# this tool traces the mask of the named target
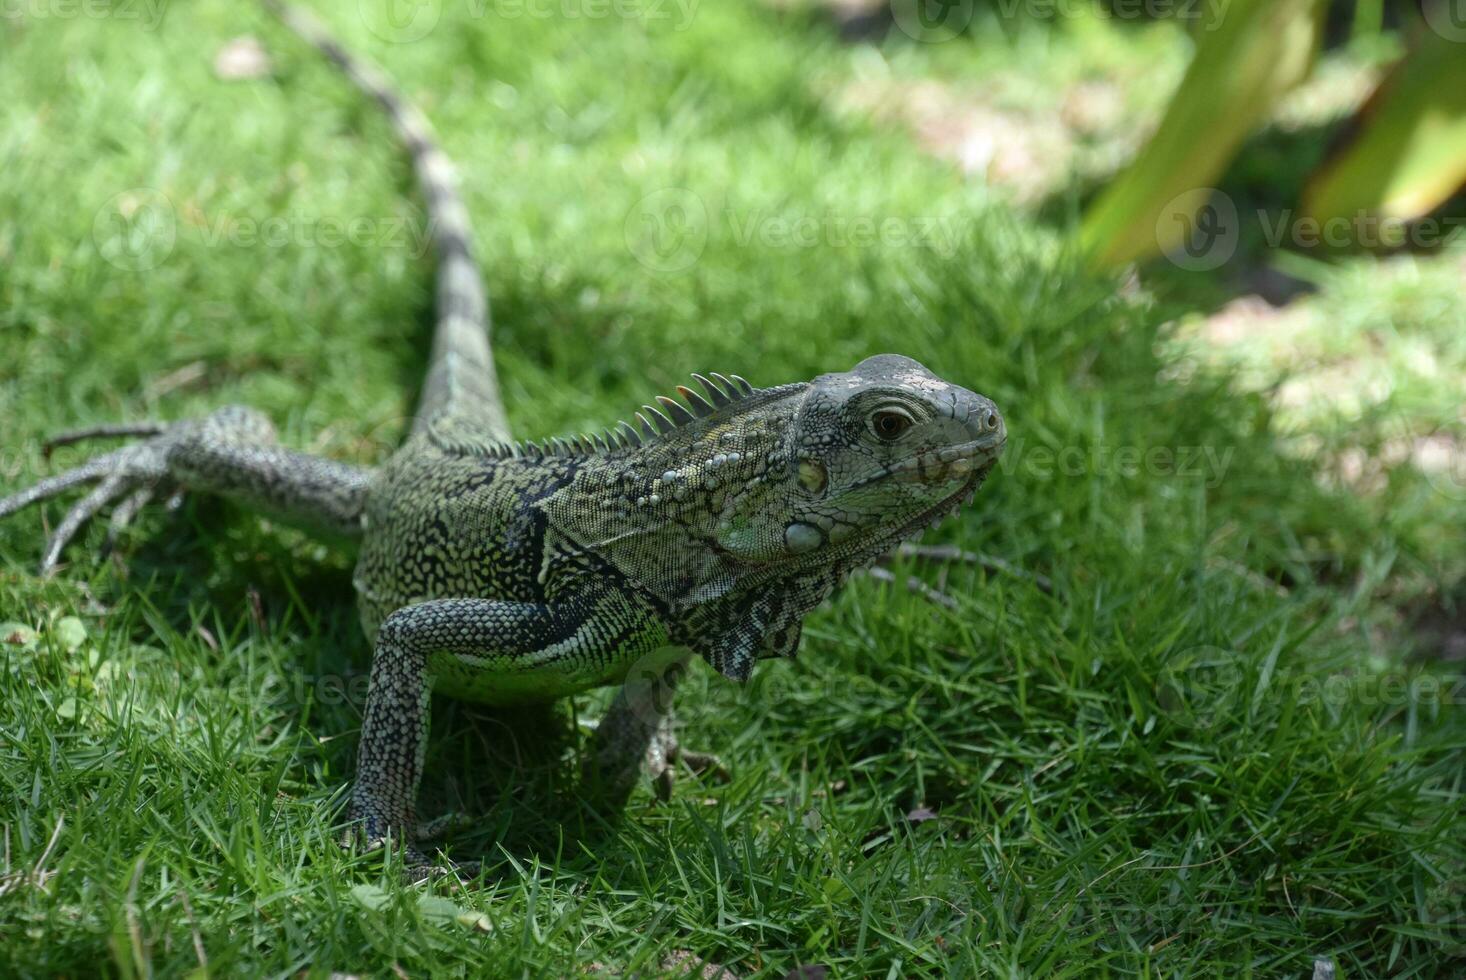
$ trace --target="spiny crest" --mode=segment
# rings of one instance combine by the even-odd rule
[[[657,396],[655,400],[661,408],[646,404],[635,414],[636,426],[623,420],[601,434],[583,434],[568,438],[551,437],[540,442],[526,441],[499,445],[490,452],[493,457],[499,459],[523,457],[536,458],[583,455],[637,447],[746,398],[755,392],[753,385],[739,375],[711,372],[709,377],[695,372],[692,376],[703,390],[699,391],[681,384],[676,389],[683,402],[667,396]]]

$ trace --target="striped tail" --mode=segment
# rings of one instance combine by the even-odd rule
[[[466,209],[458,193],[455,167],[437,144],[428,119],[395,91],[386,75],[370,63],[347,53],[312,15],[274,0],[261,0],[285,25],[336,64],[359,89],[376,100],[384,109],[396,133],[409,152],[420,191],[425,200],[437,262],[435,324],[430,363],[413,426],[414,433],[441,428],[491,444],[510,442],[510,434],[491,355],[487,296],[473,253]]]

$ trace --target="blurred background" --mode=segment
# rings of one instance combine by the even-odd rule
[[[1371,468],[1407,462],[1456,487],[1462,484],[1463,323],[1461,298],[1466,213],[1466,7],[1449,1],[1421,3],[1217,0],[1038,0],[852,3],[796,4],[807,15],[819,9],[858,52],[825,90],[838,109],[897,129],[1031,221],[1071,231],[1090,266],[1128,274],[1131,286],[1186,307],[1171,338],[1185,357],[1232,364],[1245,385],[1268,391],[1286,422],[1307,429],[1342,424],[1361,440],[1360,425],[1384,427],[1374,451],[1342,451],[1337,467],[1344,478],[1374,479]]]

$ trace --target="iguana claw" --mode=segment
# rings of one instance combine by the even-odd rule
[[[132,519],[167,473],[167,453],[170,437],[166,429],[156,422],[130,425],[100,426],[68,432],[54,437],[44,445],[47,455],[51,448],[93,437],[142,435],[151,436],[146,441],[102,454],[72,469],[46,479],[0,500],[0,518],[90,482],[96,485],[71,507],[48,538],[39,567],[40,574],[47,575],[54,571],[65,546],[90,519],[112,502],[123,500],[112,517],[112,538]]]
[[[436,861],[415,844],[437,839],[454,829],[464,827],[470,820],[464,813],[451,812],[417,826],[407,835],[410,842],[404,842],[389,829],[384,829],[378,821],[361,814],[353,808],[348,817],[348,823],[337,841],[344,851],[355,849],[365,853],[378,852],[384,853],[400,848],[403,880],[413,882],[453,875],[468,878],[477,877],[481,869],[480,862],[456,862],[439,851]]]

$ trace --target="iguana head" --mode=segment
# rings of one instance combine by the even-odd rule
[[[848,372],[823,375],[806,384],[795,397],[782,445],[783,465],[775,461],[745,496],[731,501],[718,533],[719,544],[730,553],[748,560],[798,568],[838,566],[846,570],[874,562],[903,539],[952,513],[974,494],[995,463],[1006,441],[1005,424],[995,405],[986,397],[946,382],[909,357],[887,354],[867,358]]]
[[[903,540],[951,514],[974,494],[997,461],[1006,439],[1005,423],[991,400],[943,380],[912,359],[889,354],[867,358],[848,372],[823,375],[806,384],[767,391],[768,403],[743,417],[741,438],[755,451],[722,501],[714,533],[716,564],[733,569],[733,583],[727,592],[694,613],[691,644],[722,674],[738,680],[747,679],[757,658],[792,655],[797,650],[803,616],[826,597],[848,572],[874,563]]]

